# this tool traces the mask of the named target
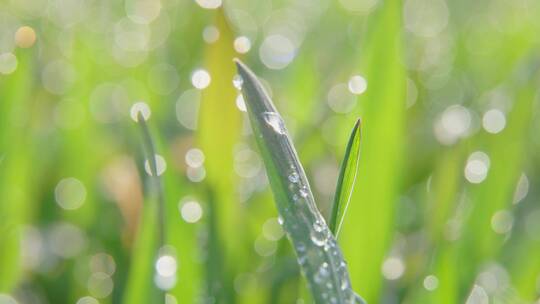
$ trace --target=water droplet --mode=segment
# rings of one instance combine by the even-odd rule
[[[324,227],[321,221],[317,220],[313,225],[313,229],[314,228],[316,232],[320,232],[324,230]]]
[[[327,236],[325,232],[323,231],[312,230],[310,234],[310,237],[313,243],[317,246],[324,246],[327,240]]]
[[[281,225],[283,225],[284,221],[282,217],[280,216],[278,216],[278,223]]]
[[[345,290],[349,288],[350,287],[348,274],[347,271],[347,270],[344,265],[346,265],[344,263],[340,264],[340,265],[338,269],[338,273],[340,281],[340,288],[341,290]]]
[[[241,37],[237,37],[234,41],[234,48],[237,52],[242,54],[246,53],[250,50],[251,46],[251,42],[248,37],[244,36],[239,36]]]
[[[293,200],[296,201],[297,201],[301,198],[300,197],[298,194],[294,194],[293,196]]]
[[[351,77],[348,83],[348,88],[350,92],[356,95],[359,95],[365,92],[367,88],[367,81],[363,77],[359,75],[356,75]]]
[[[155,264],[155,268],[157,272],[160,276],[164,276],[169,277],[175,275],[177,270],[177,263],[176,258],[170,255],[163,255],[158,258]]]
[[[239,75],[238,74],[233,77],[233,83],[234,87],[238,90],[241,90],[243,83],[243,78]]]
[[[309,194],[307,189],[308,188],[304,187],[300,189],[299,192],[301,197],[306,198],[308,195]]]
[[[324,248],[323,248],[325,252],[328,252],[332,247],[332,245],[328,242],[327,241],[324,245]]]
[[[202,69],[198,69],[193,72],[191,76],[191,81],[193,86],[197,89],[201,90],[209,86],[211,82],[211,77],[210,75],[206,70]]]
[[[293,172],[288,176],[288,180],[292,183],[296,183],[299,182],[299,177],[298,173],[294,172]]]
[[[349,283],[347,279],[342,279],[340,288],[342,289],[340,290],[347,290],[345,289],[349,288]]]
[[[276,133],[281,134],[285,134],[286,131],[284,123],[281,117],[277,113],[273,112],[263,112],[262,115],[265,121]]]
[[[247,108],[245,102],[245,101],[242,94],[239,94],[236,99],[236,105],[238,109],[242,112],[247,112]]]
[[[134,104],[133,104],[130,110],[130,115],[132,119],[136,122],[138,122],[139,116],[140,115],[142,115],[142,117],[145,121],[148,120],[151,114],[151,111],[148,105],[144,102],[138,102]]]
[[[160,155],[156,154],[154,155],[155,163],[156,176],[158,176],[162,175],[165,171],[167,166],[166,163],[165,159]],[[147,174],[154,177],[152,165],[148,159],[144,162],[144,167]]]

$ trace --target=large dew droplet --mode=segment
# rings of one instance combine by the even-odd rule
[[[315,245],[318,246],[323,246],[326,244],[327,240],[327,235],[324,230],[322,231],[312,230],[310,233],[310,238]]]
[[[281,134],[285,134],[286,131],[284,123],[281,117],[277,113],[273,112],[263,112],[262,115],[265,121],[276,133]]]

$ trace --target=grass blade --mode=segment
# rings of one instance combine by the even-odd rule
[[[306,176],[298,158],[282,119],[258,79],[244,64],[236,60],[238,71],[243,80],[242,92],[246,101],[249,116],[265,165],[278,210],[283,220],[284,228],[293,244],[301,268],[308,282],[315,303],[360,303],[364,302],[352,291],[347,267],[336,241],[316,207]]]
[[[357,175],[360,151],[361,131],[361,122],[359,118],[353,128],[348,142],[338,178],[334,200],[332,208],[329,226],[330,230],[337,238],[346,212],[351,199]]]
[[[354,287],[359,290],[368,302],[379,303],[383,284],[381,273],[381,266],[386,255],[394,230],[394,217],[396,205],[400,190],[405,143],[406,118],[405,93],[406,76],[402,56],[401,29],[402,1],[383,1],[369,17],[368,28],[363,44],[359,68],[368,83],[367,91],[359,97],[358,111],[350,115],[361,116],[363,123],[360,168],[356,183],[361,190],[353,193],[353,202],[346,213],[355,221],[344,221],[340,241],[345,257],[351,257],[349,268]]]
[[[164,197],[156,161],[154,143],[144,117],[139,110],[137,117],[137,122],[139,126],[143,141],[143,146],[145,157],[148,162],[150,174],[147,186],[140,224],[139,225],[137,238],[134,245],[133,256],[124,299],[124,303],[133,303],[141,300],[144,301],[155,302],[155,297],[160,296],[158,303],[164,302],[164,293],[153,285],[153,268],[154,262],[158,255],[158,249],[163,247],[165,240],[165,230]]]
[[[238,94],[232,83],[232,79],[236,73],[234,65],[231,61],[236,54],[233,47],[234,34],[228,23],[223,10],[218,10],[213,21],[221,36],[215,43],[206,45],[204,57],[204,65],[211,77],[211,81],[208,87],[201,92],[202,96],[198,119],[198,127],[196,133],[196,143],[206,155],[204,164],[206,171],[205,183],[208,187],[206,191],[208,195],[209,217],[208,227],[210,248],[207,266],[207,293],[215,298],[219,302],[235,302],[236,293],[231,293],[233,278],[234,273],[238,272],[237,266],[249,256],[241,238],[234,238],[224,242],[217,241],[239,233],[239,227],[243,227],[242,206],[237,203],[235,184],[237,177],[234,172],[234,148],[240,139],[242,127],[242,116],[234,102]]]

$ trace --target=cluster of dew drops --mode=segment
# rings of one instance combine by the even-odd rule
[[[286,129],[283,120],[279,114],[275,112],[268,112],[270,111],[261,113],[262,117],[263,117],[266,124],[271,127],[273,131],[280,135],[286,134]],[[241,76],[237,74],[233,78],[232,82],[234,87],[241,92],[244,80]],[[242,97],[239,107],[245,109],[245,104]],[[239,103],[237,100],[237,104]],[[238,96],[241,97],[241,95]]]
[[[329,252],[329,262],[337,265],[332,265],[337,271],[338,280],[340,290],[346,294],[346,303],[363,303],[363,301],[352,291],[349,280],[346,264],[343,260],[335,243],[330,236],[330,233],[323,219],[316,219],[310,231],[310,239],[313,244],[318,247],[323,247],[324,252]],[[298,261],[301,266],[306,266],[307,260],[311,256],[317,260],[323,260],[316,270],[313,277],[316,284],[329,290],[321,294],[324,300],[332,304],[338,303],[338,300],[332,292],[333,290],[332,275],[329,263],[315,252],[310,253],[305,243],[300,241],[294,242],[298,258]],[[292,172],[288,176],[289,188],[294,193],[292,198],[298,204],[307,199],[309,195],[309,191],[307,186],[303,185],[300,177],[297,171],[292,168]],[[282,118],[277,112],[267,112],[261,113],[266,124],[276,133],[280,135],[286,134],[286,129]],[[236,89],[241,91],[243,83],[243,78],[239,75],[233,76],[233,84]],[[281,225],[285,224],[281,216],[277,219]]]
[[[336,272],[338,288],[345,294],[346,303],[362,303],[361,299],[353,292],[351,288],[346,265],[335,242],[330,236],[330,232],[323,219],[316,219],[313,224],[310,230],[310,237],[311,243],[317,247],[322,247],[326,254],[321,255],[321,251],[308,248],[305,243],[301,241],[295,242],[295,246],[299,264],[304,267],[307,266],[308,260],[315,261],[319,264],[313,274],[313,279],[316,284],[326,290],[321,295],[326,302],[331,303],[338,303],[338,299],[333,294],[334,289],[332,273],[332,268]],[[289,187],[293,193],[293,199],[297,204],[306,199],[309,195],[309,191],[307,187],[301,183],[301,179],[296,170],[294,170],[288,175]],[[280,217],[280,223],[283,224],[283,220]]]

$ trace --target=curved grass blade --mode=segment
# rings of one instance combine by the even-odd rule
[[[127,283],[126,293],[124,296],[124,303],[133,303],[141,301],[146,302],[155,302],[156,297],[160,298],[159,303],[163,302],[165,294],[162,290],[158,290],[153,283],[153,264],[158,255],[158,249],[163,247],[165,240],[165,214],[164,210],[165,206],[164,197],[160,178],[158,173],[153,140],[145,120],[141,112],[138,112],[137,121],[142,136],[144,153],[149,165],[150,176],[147,180],[147,186],[141,220],[139,225],[137,238],[133,249],[134,254],[132,260],[131,267]]]
[[[352,291],[348,270],[341,251],[316,206],[305,174],[281,117],[276,110],[268,95],[255,75],[240,60],[235,60],[239,73],[243,80],[242,92],[246,103],[251,124],[264,161],[270,183],[279,213],[283,221],[283,225],[293,245],[302,271],[307,280],[313,298],[316,303],[365,303],[362,299]]]
[[[141,112],[138,112],[138,121],[143,139],[143,144],[147,160],[150,168],[151,176],[149,185],[151,194],[150,195],[157,197],[157,205],[159,221],[158,230],[158,244],[163,247],[165,240],[165,224],[164,197],[162,189],[161,180],[157,171],[156,154],[153,140],[145,120]]]
[[[361,131],[361,122],[359,118],[355,124],[349,138],[344,157],[342,162],[337,184],[336,191],[332,208],[329,226],[330,229],[337,239],[346,212],[351,199],[357,175],[360,151]]]

